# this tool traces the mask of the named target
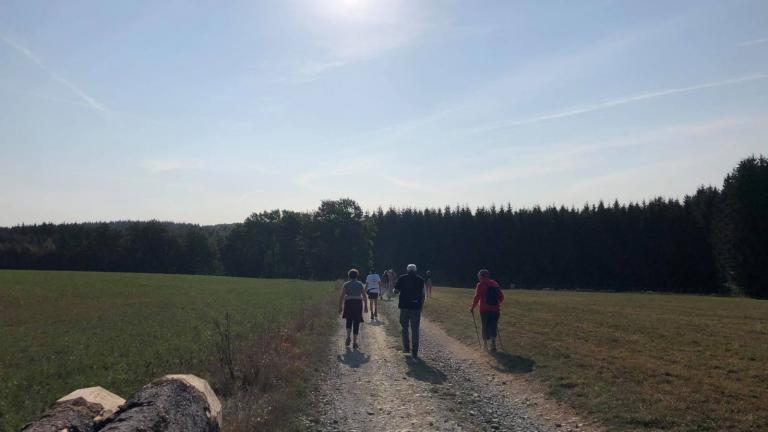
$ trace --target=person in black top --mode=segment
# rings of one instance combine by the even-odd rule
[[[416,274],[417,267],[414,263],[407,266],[407,273],[399,277],[395,285],[395,293],[399,293],[400,323],[402,327],[402,332],[403,352],[406,353],[410,352],[414,360],[418,359],[419,337],[419,329],[421,312],[425,299],[425,283],[423,279]],[[409,326],[411,335],[409,342]]]

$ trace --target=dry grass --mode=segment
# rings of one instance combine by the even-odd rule
[[[545,384],[553,397],[567,401],[578,410],[598,418],[618,430],[632,429],[686,431],[768,431],[768,302],[749,299],[631,293],[627,294],[541,291],[508,291],[500,330],[506,351],[534,365],[532,376]],[[448,332],[469,344],[477,344],[472,318],[468,311],[472,292],[464,289],[437,289],[435,296],[425,309],[427,316],[442,324]]]
[[[324,360],[325,349],[332,317],[333,295],[321,301],[303,305],[290,320],[263,326],[247,338],[230,343],[232,338],[227,329],[227,318],[219,325],[218,360],[210,369],[215,388],[225,397],[224,412],[226,421],[224,432],[248,432],[258,430],[280,431],[285,430],[302,430],[298,414],[308,408],[306,404],[313,376]]]

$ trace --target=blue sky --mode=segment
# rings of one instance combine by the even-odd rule
[[[210,224],[240,221],[254,211],[277,208],[313,210],[322,199],[352,197],[365,207],[511,204],[516,207],[553,204],[578,206],[601,199],[627,201],[660,196],[679,197],[702,184],[720,185],[723,177],[743,156],[768,151],[768,4],[764,1],[536,1],[528,2],[323,0],[259,2],[155,1],[0,1],[0,224],[154,218]]]

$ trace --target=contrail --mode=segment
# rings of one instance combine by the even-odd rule
[[[706,83],[639,94],[617,99],[548,114],[523,119],[500,123],[493,125],[473,129],[471,132],[475,133],[486,132],[494,130],[526,125],[561,118],[573,116],[609,108],[616,106],[683,93],[704,89],[726,86],[768,78],[768,74],[756,74],[719,81]]]
[[[0,38],[8,45],[24,56],[31,61],[42,67],[43,67],[42,61],[35,55],[31,51],[24,47],[1,35],[0,34]]]
[[[81,99],[86,105],[100,113],[105,113],[110,111],[107,106],[97,101],[81,89],[63,77],[50,70],[37,55],[27,48],[11,40],[4,36],[0,35],[0,39],[6,44],[22,55],[30,61],[34,63],[52,79],[66,87]]]
[[[94,109],[98,111],[105,112],[110,111],[104,104],[100,103],[91,97],[83,91],[67,80],[57,74],[51,73],[51,77],[58,82],[62,84],[67,87],[77,95],[87,104]]]
[[[744,41],[736,45],[740,47],[755,45],[764,43],[768,43],[768,38],[763,38],[759,39],[755,39],[753,40]]]

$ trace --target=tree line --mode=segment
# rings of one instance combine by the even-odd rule
[[[114,271],[229,275],[233,276],[332,279],[342,276],[349,267],[403,268],[412,261],[423,270],[430,269],[437,284],[469,287],[478,268],[489,268],[502,284],[528,288],[585,289],[628,291],[639,290],[692,293],[736,293],[768,299],[768,158],[752,156],[742,161],[725,179],[722,187],[702,187],[682,200],[658,198],[638,203],[599,203],[578,208],[538,207],[515,209],[510,206],[471,209],[463,206],[432,209],[380,209],[368,214],[352,199],[326,200],[313,213],[276,210],[255,213],[239,224],[204,226],[157,221],[26,225],[0,229],[0,268]]]

